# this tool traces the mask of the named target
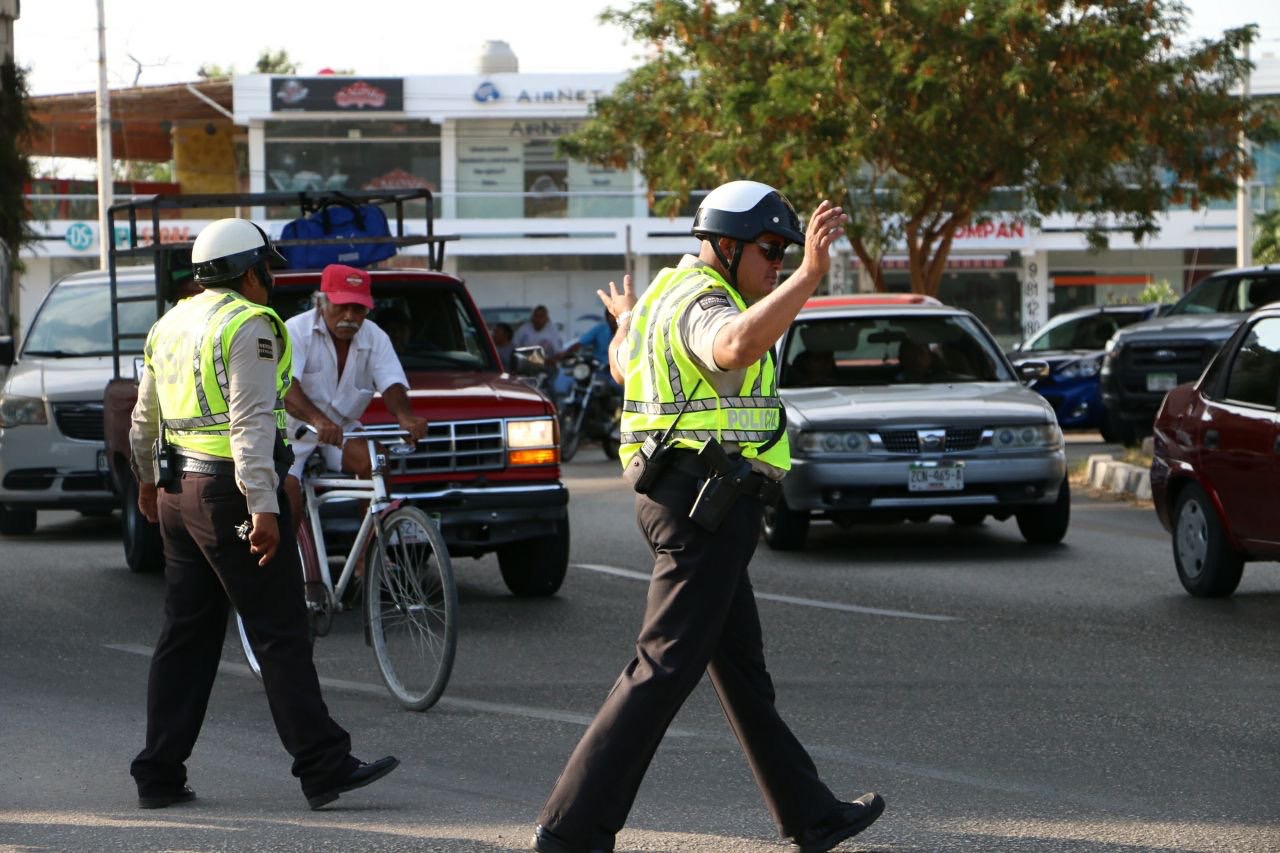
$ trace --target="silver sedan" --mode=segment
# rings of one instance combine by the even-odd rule
[[[935,515],[950,516],[957,524],[979,524],[988,516],[1003,520],[1013,516],[1028,542],[1057,543],[1064,537],[1069,523],[1070,499],[1062,434],[1050,404],[1022,383],[1048,367],[1034,361],[1015,370],[980,321],[966,310],[915,301],[892,302],[878,296],[862,306],[846,296],[838,307],[821,306],[821,299],[803,311],[780,343],[779,389],[786,408],[794,468],[783,482],[783,500],[765,515],[765,540],[774,549],[802,548],[814,517],[844,525],[861,521],[926,520]]]

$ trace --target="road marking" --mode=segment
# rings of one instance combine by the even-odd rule
[[[869,607],[762,592],[757,590],[754,596],[759,600],[765,600],[794,605],[868,615],[941,622],[963,621],[958,617]],[[580,564],[573,564],[574,567],[609,575],[646,582],[650,580],[649,574],[622,568],[597,564]]]
[[[562,722],[586,727],[592,722],[592,716],[554,709],[550,709],[445,696],[439,700],[438,705],[460,710],[484,713],[501,714],[545,721]],[[320,684],[327,688],[388,698],[388,693],[384,685],[327,677],[319,677]],[[106,648],[149,658],[153,655],[155,649],[139,644],[105,644]],[[257,679],[246,664],[220,661],[219,672],[234,676]],[[670,736],[680,738],[698,737],[698,733],[689,730],[672,727],[666,732]]]

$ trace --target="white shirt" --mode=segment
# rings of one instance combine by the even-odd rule
[[[351,341],[343,372],[339,375],[336,348],[319,310],[315,308],[292,317],[286,323],[292,345],[293,375],[304,393],[320,411],[345,430],[355,425],[363,414],[375,392],[382,393],[397,383],[408,388],[408,380],[387,334],[367,318]],[[300,441],[294,438],[302,421],[289,415],[287,431],[298,455],[309,453],[315,445],[315,435],[308,433]]]

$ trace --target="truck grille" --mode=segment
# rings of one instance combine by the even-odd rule
[[[103,404],[99,403],[55,403],[52,407],[56,425],[62,434],[72,439],[102,442],[104,438]]]
[[[394,458],[394,471],[407,474],[500,469],[505,466],[505,447],[504,426],[501,420],[431,423],[426,437],[418,443],[418,451],[406,457]]]
[[[886,451],[897,453],[910,453],[915,454],[920,452],[917,430],[892,430],[879,432]],[[978,446],[982,432],[982,428],[958,428],[947,430],[944,451],[961,451],[972,450]]]
[[[1122,386],[1126,392],[1147,394],[1147,375],[1154,373],[1175,373],[1179,384],[1196,380],[1221,346],[1221,342],[1183,341],[1181,342],[1133,343],[1123,347],[1120,374]]]

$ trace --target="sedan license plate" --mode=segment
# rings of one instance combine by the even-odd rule
[[[1147,375],[1147,390],[1151,392],[1166,392],[1176,387],[1177,383],[1177,375],[1174,373],[1153,373]]]
[[[964,486],[964,465],[960,462],[954,463],[939,463],[935,464],[913,463],[910,468],[908,485],[909,491],[915,492],[926,491],[955,491],[962,490]]]

